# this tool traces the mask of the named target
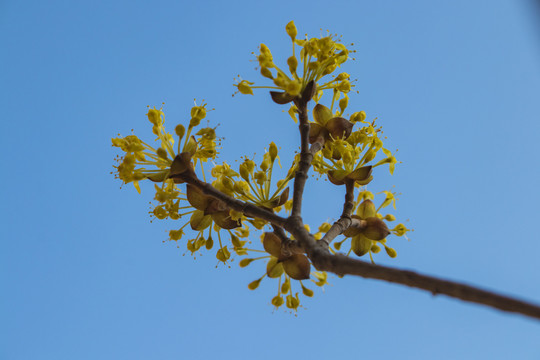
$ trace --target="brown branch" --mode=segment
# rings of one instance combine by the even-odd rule
[[[210,184],[200,180],[195,176],[193,172],[187,171],[174,177],[180,178],[184,181],[200,189],[204,194],[222,201],[231,209],[241,212],[245,215],[250,217],[262,219],[267,221],[274,225],[283,227],[286,222],[286,219],[270,211],[249,203],[231,197],[218,190]]]
[[[303,192],[306,181],[308,177],[308,172],[314,155],[310,152],[309,145],[309,131],[310,127],[307,112],[307,102],[302,102],[297,103],[297,109],[299,116],[299,126],[301,141],[301,145],[300,160],[295,175],[293,195],[293,202],[291,216],[301,216],[302,202]]]
[[[320,270],[329,271],[341,275],[347,274],[361,276],[361,277],[382,280],[428,291],[435,295],[441,294],[456,298],[465,301],[472,302],[492,307],[504,311],[513,312],[540,319],[540,306],[472,286],[452,281],[440,279],[435,277],[419,274],[413,271],[397,269],[368,263],[363,261],[351,258],[341,254],[333,255],[328,253],[323,255],[317,253],[317,255],[313,254],[311,258],[315,267]]]
[[[283,228],[276,225],[272,225],[274,232],[281,240],[281,252],[284,257],[290,256],[294,254],[304,254],[305,252],[303,248],[299,245],[298,241],[290,239],[291,238],[287,237]]]
[[[406,270],[397,269],[379,265],[372,264],[340,254],[331,254],[323,243],[316,241],[302,225],[300,220],[296,218],[288,218],[285,229],[295,236],[304,248],[313,265],[317,270],[331,272],[341,276],[346,275],[353,275],[386,281],[424,290],[431,292],[433,295],[442,294],[465,301],[481,304],[505,311],[518,313],[535,318],[540,319],[540,306],[461,283],[441,279]]]
[[[340,219],[335,222],[321,240],[328,247],[332,241],[350,227],[352,223],[351,214],[354,207],[354,180],[347,180],[345,184],[346,186],[345,203],[344,201],[343,211]]]

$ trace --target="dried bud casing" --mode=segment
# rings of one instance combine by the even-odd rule
[[[372,240],[378,241],[382,240],[391,233],[390,232],[385,222],[377,217],[369,217],[365,219],[366,225],[363,231],[363,235]]]
[[[211,199],[209,196],[203,194],[201,190],[190,184],[186,184],[186,193],[188,202],[192,205],[195,209],[205,211]]]
[[[286,273],[292,278],[296,280],[302,280],[309,279],[310,271],[310,264],[308,259],[305,255],[301,254],[294,254],[283,261],[283,267]]]
[[[237,228],[242,226],[241,221],[232,219],[229,213],[229,209],[224,211],[216,212],[211,215],[212,220],[220,227],[223,229],[229,230],[232,229]]]
[[[192,170],[191,159],[191,154],[188,152],[183,152],[175,157],[171,165],[169,173],[169,178],[173,178],[176,183],[177,181],[177,177],[179,181],[181,176],[187,171]]]
[[[327,121],[326,128],[334,139],[339,138],[347,139],[350,135],[352,131],[353,125],[352,123],[344,118],[340,117],[335,117]]]
[[[281,239],[276,235],[274,233],[266,232],[265,234],[264,232],[263,242],[263,246],[266,252],[275,257],[279,259],[280,258],[282,257],[281,250]]]
[[[291,102],[296,97],[286,92],[282,92],[270,91],[270,94],[273,101],[278,104],[286,104]]]

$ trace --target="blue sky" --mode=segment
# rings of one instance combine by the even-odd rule
[[[540,359],[540,322],[396,285],[350,277],[330,277],[330,285],[305,302],[297,317],[273,309],[269,302],[275,289],[269,283],[252,292],[246,287],[263,269],[218,266],[212,255],[193,259],[165,240],[172,223],[149,223],[150,186],[139,196],[131,186],[122,187],[110,174],[115,154],[109,139],[119,132],[150,136],[145,106],[164,104],[168,126],[187,120],[194,99],[205,99],[215,110],[208,115],[224,139],[220,159],[231,162],[243,155],[258,153],[273,140],[285,151],[298,147],[297,130],[290,118],[264,94],[231,97],[234,76],[259,80],[251,54],[264,41],[277,58],[287,56],[290,48],[284,25],[294,19],[300,34],[320,35],[320,28],[343,35],[344,43],[355,42],[357,60],[346,65],[360,94],[350,96],[349,109],[363,110],[383,124],[389,148],[397,148],[401,162],[393,176],[383,172],[369,187],[375,192],[394,187],[401,194],[396,215],[414,229],[410,241],[395,239],[396,259],[379,256],[377,262],[470,283],[540,303],[539,238],[537,228],[540,174],[538,163],[540,68],[540,14],[532,1],[384,1],[302,1],[246,2],[100,1],[88,2],[49,1],[1,2],[0,7],[0,37],[1,44],[0,99],[5,112],[0,127],[2,152],[0,254],[0,359],[237,359],[370,357],[384,359]],[[339,215],[343,193],[326,183],[309,180],[304,219],[312,225]]]

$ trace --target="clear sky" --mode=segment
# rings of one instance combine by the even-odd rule
[[[0,127],[2,153],[0,251],[0,359],[273,359],[277,358],[476,359],[540,359],[540,322],[373,279],[330,277],[330,285],[304,302],[296,317],[269,305],[275,287],[264,283],[255,291],[249,291],[246,284],[260,275],[262,268],[217,267],[213,255],[194,260],[166,240],[170,223],[149,223],[148,204],[152,197],[151,186],[143,186],[142,196],[109,175],[116,152],[109,140],[119,132],[150,137],[145,105],[164,105],[168,126],[188,120],[194,97],[217,109],[208,116],[225,138],[220,159],[229,161],[259,152],[273,140],[285,150],[298,147],[297,128],[281,107],[270,102],[266,92],[232,98],[234,76],[261,81],[251,54],[264,41],[278,58],[288,54],[290,43],[283,26],[294,19],[300,34],[320,35],[320,28],[343,35],[344,43],[355,42],[357,60],[345,68],[356,80],[358,94],[351,95],[349,106],[377,118],[384,127],[389,148],[398,150],[399,165],[392,177],[385,171],[369,188],[377,192],[393,186],[400,195],[396,216],[415,229],[408,242],[400,237],[392,241],[399,257],[378,256],[377,262],[478,285],[540,303],[538,214],[540,171],[539,164],[540,14],[532,2],[522,1],[221,1],[2,1],[0,5],[0,101],[5,112]],[[304,219],[312,225],[339,215],[343,193],[327,183],[309,180]]]

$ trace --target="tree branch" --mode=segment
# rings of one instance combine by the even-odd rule
[[[173,177],[179,178],[201,190],[204,194],[222,201],[231,209],[241,212],[245,215],[250,217],[257,218],[270,222],[271,224],[283,227],[286,222],[286,219],[270,211],[249,203],[231,197],[218,190],[210,184],[202,181],[197,178],[195,174],[189,171],[186,171]]]
[[[310,167],[313,156],[309,148],[309,131],[310,127],[307,112],[307,102],[302,101],[297,104],[299,119],[299,126],[301,141],[301,145],[300,160],[296,171],[294,184],[293,197],[293,202],[291,216],[301,216],[303,191],[308,175],[308,171]]]
[[[350,227],[352,223],[351,214],[354,207],[354,180],[350,180],[348,179],[345,184],[346,188],[345,200],[342,214],[339,220],[336,221],[322,239],[321,239],[324,243],[328,247],[332,241]]]
[[[386,281],[429,291],[434,295],[441,294],[451,297],[488,306],[505,311],[518,313],[535,318],[540,319],[540,306],[461,283],[441,279],[406,270],[397,269],[379,265],[372,264],[340,254],[331,254],[324,243],[315,240],[313,236],[303,227],[301,220],[294,218],[288,218],[285,229],[295,236],[304,248],[313,265],[317,270],[331,272],[340,276],[347,275],[353,275]]]
[[[349,274],[369,278],[382,280],[428,291],[435,295],[441,294],[456,298],[465,301],[472,302],[492,307],[503,311],[519,313],[531,317],[540,319],[540,306],[530,303],[468,285],[421,274],[411,271],[398,269],[372,264],[359,260],[351,258],[341,254],[333,255],[328,253],[323,254],[317,252],[312,254],[311,260],[317,269],[328,271],[341,275]]]

